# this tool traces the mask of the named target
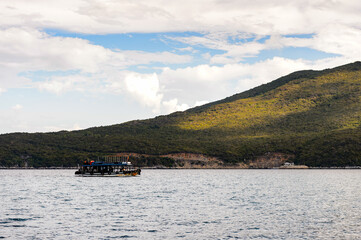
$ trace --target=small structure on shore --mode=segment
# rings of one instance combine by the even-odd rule
[[[281,166],[278,168],[283,169],[308,169],[309,167],[305,165],[296,165],[292,162],[286,162]]]

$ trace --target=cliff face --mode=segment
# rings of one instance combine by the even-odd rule
[[[162,155],[162,157],[167,157],[173,159],[175,162],[175,167],[178,168],[221,168],[225,167],[223,161],[216,157],[208,156],[202,154],[186,153],[172,153],[174,154],[170,154]]]
[[[165,166],[161,164],[154,165],[150,168],[158,168],[199,169],[215,169],[242,168],[240,169],[249,168],[278,168],[283,166],[287,162],[293,162],[295,157],[293,154],[275,153],[269,152],[263,155],[258,156],[254,159],[239,163],[227,164],[223,161],[217,157],[209,156],[203,154],[187,153],[176,153],[161,155],[154,155],[134,153],[119,153],[114,156],[127,156],[134,160],[137,159],[137,163],[141,165],[141,159],[150,158],[162,158],[169,159],[173,160],[171,166]]]
[[[208,156],[203,154],[187,153],[175,153],[160,155],[140,154],[138,153],[125,152],[121,153],[118,153],[114,156],[125,156],[129,157],[132,161],[138,163],[136,164],[143,167],[158,168],[182,168],[186,169],[193,168],[204,168],[208,169],[215,168],[224,168],[228,166],[225,166],[223,161],[216,157]],[[154,159],[154,165],[150,166],[145,165],[147,159]],[[162,164],[162,160],[168,160],[166,165]]]
[[[277,153],[273,153],[269,152],[263,155],[259,156],[258,156],[253,160],[249,162],[250,163],[246,165],[250,168],[277,168],[282,166],[287,162],[294,162],[295,155],[293,154]]]

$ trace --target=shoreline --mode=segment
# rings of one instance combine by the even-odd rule
[[[202,170],[238,170],[236,169],[243,170],[315,170],[319,169],[323,170],[325,169],[336,170],[341,169],[353,170],[353,169],[357,170],[361,169],[361,166],[349,166],[345,167],[309,167],[305,168],[289,167],[267,168],[241,168],[237,167],[231,168],[233,167],[215,168],[177,168],[159,167],[143,167],[140,169],[149,170]],[[0,167],[0,170],[76,170],[79,168],[75,167],[50,167],[30,168],[12,167],[8,168],[4,167]]]

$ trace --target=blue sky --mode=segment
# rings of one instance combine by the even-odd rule
[[[66,130],[74,130],[120,123],[136,119],[144,119],[186,109],[230,96],[268,82],[294,71],[305,69],[324,69],[360,60],[361,52],[359,45],[361,41],[361,4],[357,1],[253,1],[249,2],[232,0],[225,2],[212,0],[188,1],[176,1],[150,0],[146,1],[80,0],[49,1],[35,0],[30,6],[26,0],[2,0],[0,4],[1,15],[0,21],[0,133],[21,132],[42,132]]]

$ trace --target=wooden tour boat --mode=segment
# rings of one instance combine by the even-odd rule
[[[134,167],[129,161],[129,157],[107,156],[102,162],[101,160],[95,161],[84,161],[84,162],[75,173],[77,176],[88,177],[114,177],[135,176],[139,176],[142,170]]]

